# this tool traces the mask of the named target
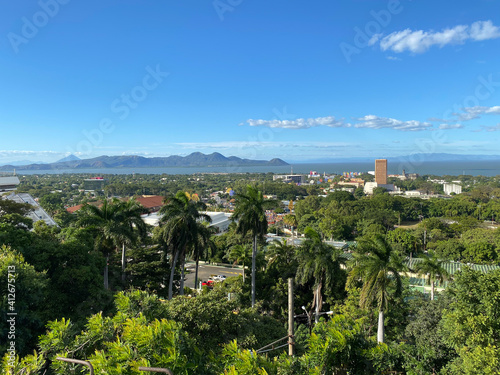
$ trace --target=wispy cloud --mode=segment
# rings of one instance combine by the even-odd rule
[[[410,30],[410,29],[394,32],[384,37],[380,34],[373,36],[370,41],[371,44],[379,43],[380,47],[383,51],[389,50],[398,53],[409,51],[415,53],[422,53],[434,46],[438,46],[441,48],[447,45],[455,45],[462,44],[468,41],[482,41],[492,39],[500,38],[500,28],[494,25],[490,19],[486,21],[479,21],[475,22],[470,25],[459,25],[439,31]]]
[[[309,119],[302,118],[291,120],[264,120],[260,119],[258,120],[250,119],[245,122],[249,125],[254,127],[259,126],[273,128],[296,129],[306,129],[314,127],[322,126],[333,127],[348,127],[351,125],[345,123],[343,119],[337,119],[333,116],[326,116],[328,117],[308,118]]]
[[[453,115],[457,116],[461,121],[466,121],[479,118],[482,114],[493,114],[500,115],[500,106],[487,107],[485,106],[476,106],[470,107],[463,108],[464,113],[454,113]]]
[[[33,161],[44,161],[42,162],[54,161],[68,155],[68,153],[59,152],[55,151],[50,151],[16,150],[0,150],[0,165],[7,163],[26,159],[28,158]]]
[[[442,144],[446,149],[452,151],[450,150],[454,149],[456,153],[457,151],[463,149],[465,152],[471,148],[475,148],[490,152],[489,151],[493,145],[492,142],[488,141],[465,140],[458,140],[456,141],[443,142]]]
[[[426,130],[432,127],[432,124],[426,122],[422,122],[413,120],[409,121],[403,121],[391,118],[380,117],[373,115],[367,115],[356,120],[361,121],[361,122],[354,125],[357,128],[362,128],[379,129],[386,128],[403,131],[419,131]]]
[[[186,149],[216,149],[222,150],[229,149],[243,149],[247,147],[279,148],[295,148],[299,147],[306,148],[310,147],[311,148],[352,147],[356,144],[345,142],[271,142],[249,141],[227,141],[223,142],[195,142],[177,143],[175,144]]]
[[[41,155],[57,155],[62,154],[61,152],[51,151],[42,151],[22,150],[0,150],[0,157],[11,156],[20,156]]]
[[[493,132],[500,131],[500,123],[494,126],[487,126],[483,125],[482,124],[481,129],[475,131],[478,132],[484,131],[489,132]]]
[[[447,130],[448,129],[462,129],[464,125],[456,123],[458,124],[441,124],[439,127],[439,129]]]

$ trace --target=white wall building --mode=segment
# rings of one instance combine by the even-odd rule
[[[416,190],[412,190],[410,191],[405,191],[404,194],[405,196],[416,197],[420,197],[422,195],[420,191]]]
[[[373,190],[378,187],[381,187],[385,189],[389,192],[399,192],[400,190],[399,188],[392,184],[379,184],[375,182],[366,182],[364,186],[364,193],[367,195],[371,195],[373,194]]]
[[[444,183],[443,185],[444,193],[447,195],[451,195],[451,193],[460,194],[462,193],[462,186],[457,184],[451,183]]]

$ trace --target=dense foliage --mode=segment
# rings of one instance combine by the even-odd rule
[[[140,174],[128,176],[110,175],[103,193],[81,191],[84,175],[25,176],[19,190],[31,193],[60,225],[53,228],[25,217],[31,207],[0,199],[0,311],[4,317],[15,308],[15,374],[84,374],[84,368],[54,360],[58,356],[90,360],[98,374],[140,374],[139,366],[169,367],[176,374],[429,374],[495,374],[500,372],[500,271],[485,273],[468,268],[467,263],[497,266],[500,258],[500,230],[494,222],[500,212],[500,184],[496,178],[444,177],[445,180],[462,179],[465,193],[451,197],[426,199],[395,196],[377,190],[373,196],[330,189],[342,185],[340,175],[332,181],[303,186],[274,181],[271,174],[202,174],[178,176]],[[245,278],[232,277],[214,287],[184,296],[184,262],[226,262],[243,267]],[[287,279],[295,277],[295,357],[286,356],[286,347],[264,353],[258,350],[287,336]],[[160,225],[154,230],[143,225],[139,215],[143,211],[130,198],[145,193],[165,196]],[[234,211],[236,220],[225,233],[212,233],[204,209]],[[9,356],[11,324],[6,318],[0,322],[0,352],[5,354],[1,369],[5,374],[13,360]],[[441,187],[425,178],[396,182],[401,188],[439,192]],[[275,220],[272,230],[294,236],[268,242],[264,236],[267,228],[266,211]],[[426,295],[413,289],[406,274],[426,281]],[[460,271],[448,273],[443,266],[447,261],[462,262]],[[65,208],[82,203],[84,208],[78,214],[69,214]],[[351,241],[343,248],[333,246],[331,240]],[[412,258],[422,258],[413,269],[406,268]],[[11,295],[15,277],[15,304]],[[263,197],[273,194],[275,203]]]

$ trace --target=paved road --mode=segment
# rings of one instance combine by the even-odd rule
[[[205,281],[212,275],[224,275],[227,277],[232,277],[242,275],[242,269],[238,268],[234,268],[219,266],[215,266],[207,264],[200,262],[199,267],[199,272],[198,276],[199,280]],[[195,268],[195,263],[190,263],[185,266],[192,271],[188,274],[186,274],[186,278],[185,285],[191,288],[194,288]]]

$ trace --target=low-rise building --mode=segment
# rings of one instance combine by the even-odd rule
[[[414,197],[420,197],[422,195],[420,191],[416,190],[412,190],[410,191],[405,191],[404,194],[405,196]]]
[[[19,177],[15,176],[3,176],[1,177],[0,178],[0,192],[5,192],[14,191],[20,183]]]
[[[227,231],[229,226],[231,223],[231,218],[232,214],[227,212],[200,212],[207,215],[211,218],[210,227],[215,227],[219,233]],[[158,211],[157,212],[149,213],[141,216],[143,220],[146,224],[154,226],[158,226],[161,216]]]
[[[101,177],[94,177],[89,179],[85,179],[83,182],[84,190],[87,191],[103,191],[108,181],[105,179]]]
[[[372,195],[375,188],[380,187],[384,188],[385,189],[390,192],[394,192],[396,193],[401,192],[399,188],[392,184],[381,184],[374,182],[366,182],[364,186],[364,193],[367,195]]]
[[[26,193],[22,193],[16,194],[12,193],[2,198],[19,203],[25,204],[29,204],[34,208],[26,216],[32,219],[34,224],[35,223],[42,220],[48,225],[51,226],[57,226],[57,224],[54,220],[38,203],[30,194]]]
[[[291,183],[302,184],[304,181],[304,177],[303,175],[293,174],[290,174],[286,175],[274,175],[273,177],[273,181],[279,180],[280,179],[284,181],[286,183]]]

